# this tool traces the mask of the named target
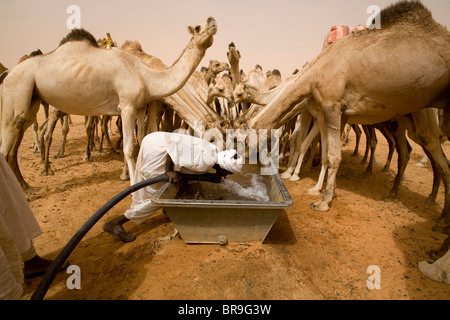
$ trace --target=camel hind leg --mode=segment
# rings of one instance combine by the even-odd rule
[[[423,147],[430,159],[438,168],[444,184],[445,194],[444,206],[439,221],[445,223],[450,223],[450,171],[447,159],[442,149],[440,139],[439,128],[439,124],[436,120],[433,109],[424,109],[412,114],[412,118],[414,126],[408,126],[408,134],[412,139]]]
[[[26,114],[26,118],[21,117],[15,121],[11,121],[8,123],[6,118],[2,116],[2,132],[1,130],[2,139],[1,152],[10,166],[23,190],[32,190],[21,174],[18,162],[18,150],[26,129],[31,126],[36,119],[36,115],[40,105],[40,101],[32,101],[29,110]]]

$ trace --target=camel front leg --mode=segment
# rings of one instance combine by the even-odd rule
[[[319,110],[316,114],[312,113],[317,119],[319,126],[323,147],[326,152],[322,156],[327,156],[328,166],[327,186],[323,194],[322,199],[310,205],[313,210],[325,212],[329,210],[330,205],[334,196],[336,184],[336,178],[341,160],[341,109],[340,105],[332,105],[330,106],[323,107],[323,113]],[[317,106],[313,106],[311,109],[317,109]],[[318,103],[311,103],[312,106]]]
[[[128,169],[128,173],[131,186],[135,183],[135,170],[134,147],[134,131],[137,115],[137,109],[132,106],[126,106],[121,109],[122,124],[123,136],[123,147],[124,157],[127,163]],[[124,167],[124,170],[121,176],[121,180],[127,180],[128,178]]]

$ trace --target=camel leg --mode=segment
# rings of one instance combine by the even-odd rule
[[[102,133],[100,143],[99,151],[103,153],[103,139],[105,138],[110,148],[110,152],[115,154],[119,154],[119,153],[113,145],[110,139],[110,135],[112,135],[112,116],[104,115],[101,119],[101,129]]]
[[[386,129],[386,125],[385,123],[381,123],[381,124],[376,125],[376,127],[382,134],[386,139],[388,143],[389,149],[387,160],[384,167],[382,171],[386,172],[389,170],[395,148],[395,141],[390,131]]]
[[[366,135],[368,142],[368,147],[366,151],[366,153],[368,149],[370,149],[370,153],[369,162],[365,172],[365,175],[372,175],[373,171],[373,165],[375,157],[375,152],[376,146],[378,141],[376,136],[375,129],[372,125],[364,125],[365,129]],[[365,162],[364,159],[363,162]]]
[[[443,114],[443,118],[441,126],[442,133],[443,132],[447,137],[449,141],[450,139],[450,101],[447,105],[447,108],[444,109]]]
[[[161,119],[161,113],[162,103],[159,101],[152,101],[148,106],[148,110],[147,123],[148,129],[147,134],[159,131],[159,123]]]
[[[322,189],[326,172],[328,167],[326,163],[323,163],[321,167],[321,171],[320,172],[318,181],[316,185],[312,188],[306,191],[306,193],[313,195],[319,195]]]
[[[301,117],[300,129],[296,130],[293,135],[291,139],[290,150],[290,154],[286,171],[281,174],[282,179],[287,179],[291,177],[291,175],[295,168],[296,163],[300,154],[299,151],[302,142],[307,137],[308,131],[313,120],[312,116],[308,111],[302,112]]]
[[[439,131],[439,124],[436,120],[433,109],[425,109],[412,114],[412,118],[414,123],[414,126],[409,127],[408,133],[411,138],[422,146],[427,151],[427,155],[430,159],[438,167],[444,184],[445,194],[444,208],[438,222],[446,223],[446,224],[450,223],[450,173],[448,161],[442,149]]]
[[[410,153],[408,150],[408,144],[406,138],[406,131],[403,122],[404,121],[392,120],[386,123],[391,132],[395,141],[395,147],[398,154],[397,173],[394,180],[393,186],[385,200],[393,200],[397,198],[398,193],[398,189],[400,185],[402,179],[408,162]]]
[[[358,154],[359,147],[361,135],[362,134],[361,130],[358,125],[351,125],[352,128],[355,133],[356,137],[356,139],[355,148],[353,153],[352,156],[357,156]]]
[[[342,139],[342,143],[341,141],[343,147],[347,145],[350,131],[351,130],[351,126],[347,124],[345,127],[345,129],[343,134],[341,138]]]
[[[21,174],[17,159],[19,146],[22,141],[26,129],[31,126],[36,119],[36,115],[39,109],[40,101],[31,101],[29,109],[25,109],[22,116],[16,119],[16,121],[10,121],[8,124],[8,119],[12,114],[8,114],[6,118],[2,113],[2,129],[1,133],[2,137],[1,152],[10,166],[23,190],[31,191],[30,187]]]
[[[40,153],[41,149],[40,151],[39,135],[38,130],[39,132],[39,126],[36,120],[32,125],[34,141],[32,147],[32,152],[35,153]]]
[[[137,110],[137,139],[140,146],[142,142],[142,141],[146,134],[145,129],[145,124],[144,124],[147,108],[144,107]]]
[[[291,181],[296,181],[300,179],[299,176],[300,171],[304,156],[305,156],[306,152],[311,145],[312,141],[318,136],[319,132],[319,127],[317,123],[317,121],[315,121],[313,126],[312,128],[305,139],[302,143],[300,147],[300,155],[298,159],[297,165],[292,176],[290,178]]]
[[[92,161],[91,156],[91,146],[94,145],[95,147],[95,141],[94,143],[95,137],[95,136],[96,116],[88,116],[86,122],[85,121],[86,135],[86,148],[85,157],[82,159],[85,161]]]
[[[322,144],[323,157],[327,157],[328,167],[328,171],[327,186],[323,194],[322,199],[310,205],[313,210],[320,211],[328,211],[334,195],[336,184],[336,178],[342,156],[341,153],[341,105],[331,105],[325,106],[321,109],[318,103],[312,99],[308,99],[308,109],[317,120],[318,122],[321,136]]]
[[[50,161],[50,149],[52,141],[52,137],[58,118],[55,108],[49,114],[46,130],[41,137],[41,157],[44,164],[44,167],[41,172],[42,175],[54,175],[53,171],[51,170]]]
[[[131,186],[135,183],[135,170],[134,147],[134,131],[137,114],[137,111],[135,107],[127,105],[122,108],[121,109],[122,122],[123,132],[123,147],[124,157],[126,160],[128,167],[128,172]],[[123,180],[127,180],[127,176],[122,175],[121,178]]]
[[[432,190],[429,196],[426,201],[429,203],[433,203],[434,205],[438,193],[441,180],[441,176],[440,171],[438,166],[432,158],[431,159],[429,153],[424,147],[424,151],[431,164],[433,173],[433,183]]]
[[[69,130],[69,118],[68,114],[63,114],[62,119],[62,138],[58,152],[54,157],[55,158],[60,158],[64,157],[65,151],[65,147]]]

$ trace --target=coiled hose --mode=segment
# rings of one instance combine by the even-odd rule
[[[64,263],[75,248],[87,233],[109,210],[126,197],[132,193],[140,189],[153,184],[161,182],[168,182],[170,178],[166,175],[161,175],[132,185],[115,196],[90,217],[65,246],[57,257],[52,263],[44,275],[39,285],[29,300],[42,300],[47,292],[52,282]],[[217,183],[222,179],[219,175],[207,173],[206,174],[194,175],[180,174],[182,180],[190,180],[205,181]]]

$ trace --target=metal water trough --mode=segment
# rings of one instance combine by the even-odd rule
[[[285,209],[292,206],[293,202],[279,174],[267,176],[262,176],[270,201],[248,200],[229,200],[191,199],[179,198],[184,191],[175,184],[165,183],[151,200],[162,207],[177,229],[182,239],[188,244],[225,244],[229,242],[245,243],[250,242],[263,242],[280,213]],[[259,167],[254,165],[244,165],[244,172],[259,172]],[[237,174],[227,177],[227,179],[242,179],[244,175]],[[201,182],[204,189],[211,188],[210,182]],[[192,184],[185,188],[189,188]]]

